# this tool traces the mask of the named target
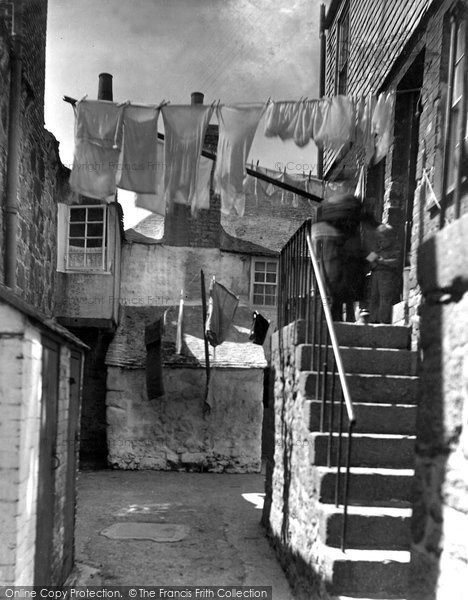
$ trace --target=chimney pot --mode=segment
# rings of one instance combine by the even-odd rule
[[[192,93],[191,94],[191,103],[192,105],[197,104],[203,104],[204,100],[204,94],[200,92],[194,92]]]
[[[113,101],[113,76],[108,73],[100,73],[99,76],[98,99],[101,100]]]

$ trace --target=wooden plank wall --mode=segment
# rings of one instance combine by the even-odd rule
[[[400,56],[404,48],[431,4],[439,0],[379,0],[350,0],[350,23],[349,37],[350,43],[348,73],[348,94],[363,94],[379,91],[396,59]],[[333,23],[327,33],[326,82],[326,96],[335,95],[336,49],[337,37],[337,22],[341,11],[339,9]],[[334,153],[325,152],[325,174],[335,158]]]

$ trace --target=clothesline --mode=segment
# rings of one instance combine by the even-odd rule
[[[246,173],[251,176],[272,184],[283,190],[297,194],[297,195],[315,202],[320,202],[322,199],[320,189],[321,191],[321,183],[316,177],[312,176],[310,177],[310,181],[316,183],[317,193],[311,193],[303,189],[278,180],[270,176],[266,172],[261,172],[252,166],[246,166]],[[205,149],[200,153],[206,158],[216,161],[216,154]],[[63,96],[63,100],[71,105],[75,106],[78,100],[67,95]],[[162,133],[158,131],[157,136],[159,140],[164,141],[166,136]],[[144,105],[132,104],[132,106],[146,107],[149,105]]]
[[[157,105],[136,105],[84,98],[76,103],[69,97],[64,98],[75,106],[75,153],[70,179],[71,188],[82,195],[102,199],[114,195],[117,188],[128,190],[147,197],[154,196],[154,212],[165,214],[175,204],[189,204],[194,215],[199,209],[209,209],[210,165],[203,162],[203,145],[208,125],[215,113],[218,121],[217,154],[210,157],[214,162],[214,190],[221,197],[221,213],[243,216],[245,208],[245,179],[248,174],[246,162],[260,121],[264,115],[264,137],[279,137],[282,141],[293,140],[300,149],[313,141],[318,148],[340,151],[355,142],[364,149],[364,163],[379,162],[387,153],[392,139],[395,98],[393,91],[377,95],[354,96],[338,95],[316,101],[301,99],[297,101],[257,103],[172,105],[168,103]],[[277,185],[279,180],[297,195],[309,197],[309,190],[295,189],[285,171],[283,176],[273,177],[272,185]],[[155,141],[163,136],[156,130],[161,115],[164,125],[164,150]],[[161,149],[165,161],[161,163]]]

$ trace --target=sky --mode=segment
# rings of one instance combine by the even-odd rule
[[[76,98],[96,98],[99,72],[110,72],[114,78],[114,100],[158,105],[163,100],[181,104],[190,103],[190,92],[199,91],[205,93],[205,104],[220,100],[224,103],[310,98],[318,96],[319,54],[318,22],[320,0],[49,0],[46,69],[45,123],[60,143],[60,152],[63,163],[70,167],[73,159],[73,110],[61,98],[66,95]],[[312,141],[305,149],[298,149],[293,143],[264,138],[261,122],[248,160],[266,167],[282,170],[286,167],[288,173],[316,171],[316,150]],[[124,197],[125,226],[130,226],[149,213],[133,208],[133,195]]]

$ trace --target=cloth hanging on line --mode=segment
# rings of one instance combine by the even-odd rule
[[[192,205],[196,195],[199,163],[206,129],[212,115],[213,107],[201,105],[168,105],[161,108],[165,130],[165,164],[164,191],[167,205],[170,209],[174,202]]]
[[[164,142],[158,139],[157,148],[158,165],[156,183],[157,194],[137,194],[135,201],[136,206],[160,215],[165,216],[166,212],[166,200],[164,192]],[[193,197],[191,208],[193,214],[200,209],[209,209],[210,205],[210,198],[211,176],[214,161],[201,155],[200,160],[196,191]]]
[[[263,345],[268,331],[269,326],[270,322],[257,311],[254,311],[253,316],[253,320],[249,338],[253,343],[259,345]]]
[[[70,179],[70,185],[73,191],[85,196],[102,200],[114,195],[116,191],[116,173],[122,141],[122,130],[124,110],[124,105],[117,104],[106,101],[84,99],[78,102],[74,108],[75,114],[75,147],[73,163]]]
[[[300,147],[306,146],[313,137],[314,125],[319,103],[318,100],[302,100],[298,101],[291,101],[271,102],[266,109],[264,131],[265,137],[280,137],[283,141],[293,139],[296,145]]]
[[[147,395],[149,400],[158,398],[164,394],[162,363],[161,347],[164,318],[162,317],[145,328],[145,345],[147,350],[146,365],[146,377]]]
[[[357,183],[356,188],[354,192],[354,197],[359,199],[362,203],[366,195],[365,194],[366,187],[365,176],[365,170],[364,166],[361,166],[359,170],[358,182]]]
[[[372,131],[375,136],[375,144],[374,163],[377,164],[388,152],[393,140],[393,127],[395,100],[395,92],[388,92],[381,94],[378,98],[372,117]]]
[[[343,95],[338,95],[322,101],[321,121],[317,120],[314,126],[314,141],[319,148],[326,148],[339,151],[344,146],[354,140],[355,135],[356,117],[354,104],[351,99]]]
[[[135,205],[140,208],[142,208],[160,215],[165,216],[166,212],[166,205],[164,193],[164,142],[158,138],[156,145],[156,155],[158,167],[155,172],[156,178],[156,193],[148,194],[137,193],[135,199]]]
[[[123,120],[123,141],[117,176],[117,187],[142,194],[153,194],[157,193],[164,160],[162,154],[158,155],[157,132],[157,126],[160,110],[156,107],[129,106],[125,108]]]
[[[243,185],[246,174],[245,166],[258,124],[264,109],[264,104],[250,104],[240,105],[222,106],[217,107],[217,113],[219,124],[219,134],[215,175],[215,191],[221,195],[221,211],[228,216],[233,209],[239,216],[243,216],[245,207],[245,196]]]
[[[376,102],[375,96],[369,94],[369,95],[359,97],[355,99],[356,109],[356,143],[364,149],[364,161],[366,165],[369,165],[374,155],[375,149],[375,144],[374,135],[372,129],[372,118]]]
[[[210,344],[214,347],[223,343],[227,336],[235,315],[239,301],[238,297],[225,287],[212,279],[209,294],[209,299],[205,332],[207,338]]]

